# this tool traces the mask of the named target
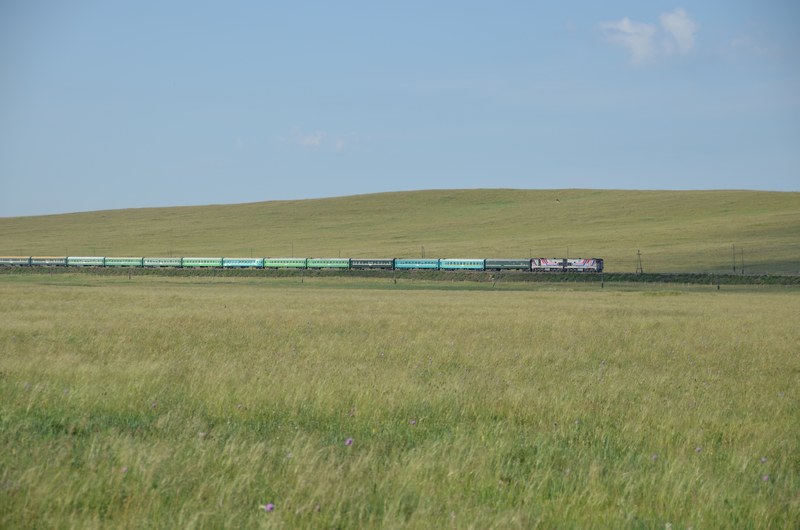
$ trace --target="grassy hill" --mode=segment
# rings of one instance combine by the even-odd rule
[[[730,272],[733,266],[732,245],[736,246],[737,272],[743,252],[746,272],[800,273],[800,193],[730,191],[497,190],[487,190],[442,190],[387,193],[313,200],[264,202],[234,205],[118,210],[35,217],[0,218],[0,255],[157,255],[268,256],[417,257],[423,253],[429,257],[603,257],[608,271],[623,272],[635,270],[637,249],[641,252],[645,272],[676,272],[693,271]]]

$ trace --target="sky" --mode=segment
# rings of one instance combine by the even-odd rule
[[[450,188],[741,189],[800,191],[800,3],[795,0],[619,1],[615,0],[513,1],[214,1],[0,0],[0,217],[142,207],[217,204],[326,197],[389,191]]]

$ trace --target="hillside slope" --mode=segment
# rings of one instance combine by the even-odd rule
[[[387,193],[313,200],[264,202],[234,205],[118,210],[35,217],[0,218],[0,255],[156,255],[270,256],[415,257],[424,254],[430,257],[565,257],[603,257],[608,271],[634,271],[639,249],[645,271],[732,271],[733,264],[732,244],[736,247],[737,272],[743,255],[746,272],[800,273],[800,193],[733,191],[494,190],[441,190]]]

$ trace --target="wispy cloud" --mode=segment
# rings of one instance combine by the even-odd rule
[[[685,10],[679,8],[667,13],[661,14],[660,19],[661,27],[668,37],[663,40],[664,51],[669,54],[674,53],[673,50],[680,54],[688,54],[694,49],[695,43],[695,35],[699,29],[699,25],[692,19]]]
[[[330,134],[326,131],[317,129],[312,132],[305,132],[302,128],[295,126],[287,136],[278,139],[282,143],[299,146],[308,149],[333,151],[338,152],[357,142],[358,138],[355,134],[342,135],[334,134]]]
[[[608,42],[625,47],[631,54],[633,62],[639,63],[654,55],[654,47],[653,40],[656,33],[656,29],[655,25],[633,21],[626,17],[618,21],[601,23],[600,28]]]
[[[663,13],[659,16],[659,23],[638,22],[625,17],[617,21],[602,22],[598,26],[607,42],[626,48],[630,54],[632,63],[640,64],[659,56],[684,55],[691,53],[695,47],[695,38],[700,26],[689,15],[684,9],[679,8]]]
[[[757,37],[749,35],[739,35],[732,39],[729,46],[730,52],[733,56],[741,57],[752,56],[752,57],[765,58],[776,57],[780,55],[781,49],[777,46],[767,43],[761,36]]]
[[[292,143],[305,147],[317,148],[322,146],[328,135],[325,131],[317,130],[308,134],[304,132],[298,127],[294,127],[290,136],[290,143]]]

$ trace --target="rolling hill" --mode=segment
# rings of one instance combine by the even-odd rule
[[[743,257],[746,272],[800,274],[800,193],[737,191],[486,190],[440,190],[386,193],[310,200],[262,202],[232,205],[115,210],[33,217],[0,218],[0,255],[161,255],[369,257],[512,257],[604,257],[607,271],[626,272],[635,270],[639,249],[645,272],[732,272],[734,245],[738,272]]]

